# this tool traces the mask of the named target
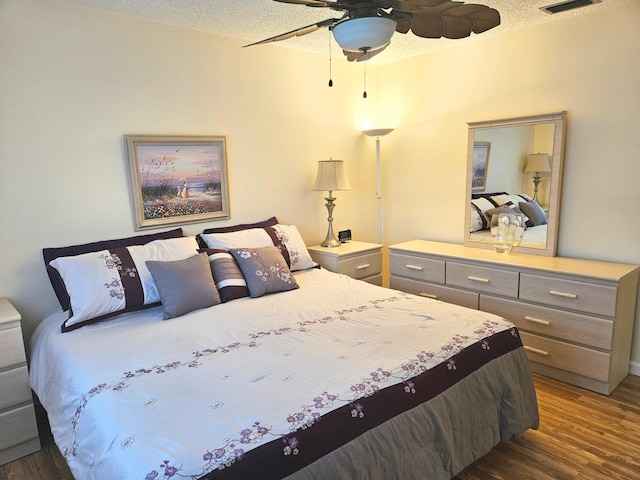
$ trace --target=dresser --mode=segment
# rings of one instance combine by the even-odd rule
[[[41,449],[32,396],[30,388],[21,325],[21,316],[6,298],[0,298],[0,464],[4,464]]]
[[[607,395],[628,375],[640,267],[632,265],[569,258],[536,256],[524,254],[499,254],[491,250],[470,248],[461,245],[418,240],[390,246],[390,287],[408,292],[497,314],[511,321],[518,327],[533,371],[575,385]]]
[[[382,245],[370,243],[354,241],[340,244],[340,246],[330,248],[317,245],[307,248],[313,260],[324,268],[333,272],[344,274],[356,279],[363,280],[376,285],[382,285]]]

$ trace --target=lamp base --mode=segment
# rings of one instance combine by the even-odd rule
[[[333,220],[332,213],[335,206],[334,202],[335,198],[331,196],[333,192],[329,191],[329,196],[324,198],[327,202],[325,205],[327,209],[328,213],[328,229],[327,234],[324,240],[321,244],[322,247],[332,248],[341,246],[341,244],[339,240],[335,234],[333,230],[332,223]]]
[[[342,244],[338,241],[334,242],[326,242],[326,241],[321,243],[321,246],[327,248],[333,248],[338,247]]]

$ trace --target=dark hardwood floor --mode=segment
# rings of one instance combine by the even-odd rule
[[[523,437],[502,443],[454,478],[460,480],[640,480],[640,376],[630,376],[608,397],[540,376],[534,375],[541,419],[540,429],[527,431]],[[0,480],[74,480],[44,425],[41,434],[43,450],[0,467]]]

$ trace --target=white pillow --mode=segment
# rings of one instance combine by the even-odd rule
[[[273,227],[280,240],[284,245],[289,253],[290,265],[290,270],[293,271],[302,270],[315,267],[317,264],[313,261],[301,236],[296,226],[292,225],[286,225],[278,224]]]
[[[274,245],[273,241],[264,228],[253,228],[237,231],[224,233],[200,234],[200,236],[205,242],[209,248],[227,250],[234,248],[257,248]]]
[[[160,300],[157,288],[145,263],[148,259],[165,261],[185,259],[197,254],[198,245],[194,236],[152,241],[145,245],[124,247],[83,254],[75,256],[59,257],[49,263],[59,272],[70,297],[69,317],[62,325],[62,331],[72,330],[91,322],[126,311],[136,310],[150,306]]]
[[[182,260],[192,256],[197,253],[198,247],[197,240],[191,236],[167,240],[157,240],[144,245],[127,247],[131,256],[134,260],[143,289],[144,293],[144,305],[160,301],[160,296],[156,286],[146,264],[147,261],[167,261]]]
[[[208,247],[212,249],[228,250],[242,248],[259,248],[269,246],[275,246],[280,249],[291,271],[303,270],[317,265],[312,259],[296,226],[279,224],[260,228],[252,228],[233,232],[221,233],[199,234]]]

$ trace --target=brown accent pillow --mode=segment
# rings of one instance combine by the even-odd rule
[[[199,252],[207,254],[209,262],[211,273],[222,302],[225,303],[232,300],[249,296],[249,291],[244,277],[236,261],[233,257],[227,250],[215,249],[198,249]]]

